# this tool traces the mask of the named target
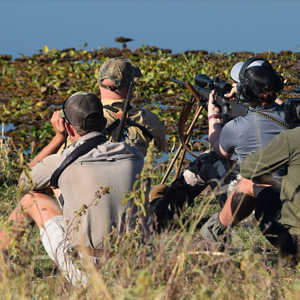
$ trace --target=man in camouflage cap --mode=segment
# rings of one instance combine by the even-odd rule
[[[98,74],[98,82],[101,87],[108,89],[112,91],[118,90],[129,86],[130,82],[133,82],[134,77],[140,77],[142,76],[141,72],[139,68],[132,64],[127,60],[123,58],[112,58],[105,62],[101,67]],[[113,86],[109,85],[105,85],[102,81],[106,79],[109,79],[113,81],[114,85]]]
[[[119,125],[130,83],[134,81],[134,77],[141,77],[142,75],[140,69],[129,61],[123,58],[112,58],[103,63],[98,74],[98,83],[101,94],[101,100],[104,110],[104,115],[107,120],[107,127],[103,132],[109,140],[114,140],[116,137],[118,126]],[[128,116],[123,130],[121,139],[130,145],[135,146],[140,150],[143,155],[146,155],[149,142],[154,139],[156,145],[161,152],[165,144],[165,126],[159,119],[157,115],[145,109],[137,108],[130,106],[128,112]]]
[[[112,58],[103,63],[98,73],[98,79],[97,79],[101,94],[101,100],[103,107],[104,116],[107,120],[107,126],[103,132],[110,141],[114,141],[116,138],[118,127],[121,119],[122,113],[129,88],[131,82],[133,82],[135,77],[141,77],[142,75],[140,69],[129,61],[123,58]],[[165,137],[166,133],[164,124],[159,119],[157,115],[148,110],[129,106],[127,116],[121,137],[121,141],[125,141],[129,145],[137,147],[141,153],[145,156],[147,152],[148,144],[154,139],[156,145],[161,152],[163,150],[165,143]],[[68,138],[67,147],[71,143]],[[59,152],[62,152],[63,147],[60,148]]]

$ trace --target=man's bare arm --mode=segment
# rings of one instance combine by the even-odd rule
[[[64,119],[63,119],[58,116],[59,112],[60,111],[55,111],[51,119],[51,123],[56,133],[56,134],[49,144],[29,163],[29,167],[31,168],[33,167],[40,161],[44,158],[52,154],[58,153],[57,152],[63,144],[64,143],[65,135]]]
[[[220,145],[219,140],[222,129],[221,119],[212,117],[208,122],[209,124],[209,140],[216,154],[222,158],[229,159],[232,155],[232,153],[228,153],[224,151]],[[219,108],[212,104],[214,92],[213,90],[209,97],[208,110],[208,116],[217,115],[215,114],[220,115],[220,111]]]
[[[58,116],[59,112],[60,111],[55,111],[51,119],[51,123],[56,133],[56,134],[48,145],[44,147],[40,153],[29,163],[29,168],[33,168],[36,164],[49,155],[57,153],[57,152],[60,148],[64,142],[65,137],[64,120]],[[24,171],[20,176],[19,182],[19,186],[21,186],[24,181],[24,176],[23,178]]]

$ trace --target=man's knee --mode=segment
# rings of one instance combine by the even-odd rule
[[[236,192],[243,194],[250,195],[248,196],[255,197],[254,192],[254,183],[250,180],[243,178],[238,182],[238,183],[236,187]]]
[[[37,194],[35,193],[28,193],[24,195],[19,204],[19,206],[22,206],[22,209],[26,209],[26,210],[34,205],[35,205],[35,203],[37,198]]]
[[[57,205],[53,197],[46,193],[32,192],[34,193],[28,193],[24,195],[19,204],[22,208],[23,209],[29,210],[38,208],[38,206],[46,206],[44,205],[56,207]]]
[[[62,215],[62,211],[58,204],[56,203],[55,199],[46,193],[32,192],[34,193],[29,193],[24,196],[21,200],[19,204],[17,213],[22,212],[27,219],[31,221],[34,220],[40,229],[46,221],[55,216]]]
[[[204,185],[206,188],[206,184],[202,178],[198,175],[193,172],[191,172],[188,168],[187,170],[183,172],[183,176],[186,184],[190,186],[191,188],[198,189],[202,189]]]

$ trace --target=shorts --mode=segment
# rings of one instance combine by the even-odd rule
[[[88,279],[88,274],[82,270],[81,263],[80,261],[75,261],[71,259],[71,255],[69,254],[73,247],[70,244],[68,240],[65,235],[64,224],[64,220],[62,215],[53,217],[45,223],[44,228],[41,228],[40,233],[42,242],[46,251],[51,259],[55,262],[63,274],[68,280],[71,283],[75,286],[77,282],[81,282],[82,286],[86,286]]]

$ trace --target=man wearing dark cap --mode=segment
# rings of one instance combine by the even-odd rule
[[[98,83],[101,94],[101,99],[104,109],[104,115],[107,120],[107,127],[103,133],[106,135],[109,140],[114,140],[116,137],[117,130],[122,114],[130,83],[134,83],[134,78],[142,76],[140,69],[129,61],[123,58],[112,58],[103,63],[98,74]],[[144,156],[146,154],[149,142],[153,139],[160,152],[163,150],[165,143],[165,126],[159,119],[157,115],[146,109],[134,108],[130,106],[128,112],[128,116],[122,134],[122,140],[129,144],[138,148]]]
[[[249,152],[259,150],[275,136],[285,130],[284,107],[281,100],[276,98],[276,93],[282,91],[282,80],[268,61],[258,58],[252,58],[244,62],[239,62],[232,68],[231,77],[238,83],[233,85],[232,92],[225,96],[232,98],[236,97],[249,105],[249,113],[244,117],[239,117],[222,126],[219,108],[213,104],[213,91],[210,96],[208,107],[209,139],[213,149],[201,154],[172,184],[162,198],[154,199],[156,193],[152,193],[152,199],[155,203],[153,207],[161,218],[169,214],[168,207],[173,207],[172,212],[177,212],[176,207],[181,210],[185,202],[189,204],[193,203],[194,197],[198,195],[210,184],[221,207],[224,207],[220,214],[216,214],[203,226],[201,233],[208,241],[217,242],[230,223],[236,224],[252,212],[255,205],[255,197],[253,191],[253,184],[250,180],[242,179],[239,173],[239,168],[233,166],[233,161],[229,160],[234,153],[238,156],[238,165]],[[241,199],[248,204],[243,206],[243,210],[237,211]],[[274,176],[282,177],[284,170],[280,169]]]
[[[56,132],[55,136],[48,146],[31,162],[30,180],[25,174],[21,175],[20,183],[24,185],[27,190],[31,189],[35,192],[26,194],[9,217],[8,221],[14,221],[15,234],[22,232],[21,228],[29,224],[38,226],[43,244],[50,257],[67,276],[68,280],[74,284],[80,279],[85,285],[89,277],[80,270],[73,261],[80,259],[86,259],[96,264],[104,249],[110,246],[108,234],[120,234],[136,227],[138,208],[131,199],[124,207],[122,203],[122,192],[131,191],[137,175],[141,172],[143,165],[143,155],[135,148],[130,146],[123,142],[117,143],[112,143],[107,140],[102,132],[106,124],[106,120],[103,115],[103,108],[100,99],[91,93],[78,92],[66,100],[63,105],[63,111],[54,113],[51,122]],[[3,228],[0,234],[0,249],[4,252],[12,237]],[[72,144],[60,154],[54,154],[64,143],[64,128],[66,128]],[[142,220],[141,227],[142,232],[146,235],[149,227],[149,211],[148,216]],[[54,189],[56,195],[60,195],[61,207],[47,191],[50,187]],[[103,192],[101,188],[109,189],[109,193]],[[73,259],[75,254],[80,256]]]

